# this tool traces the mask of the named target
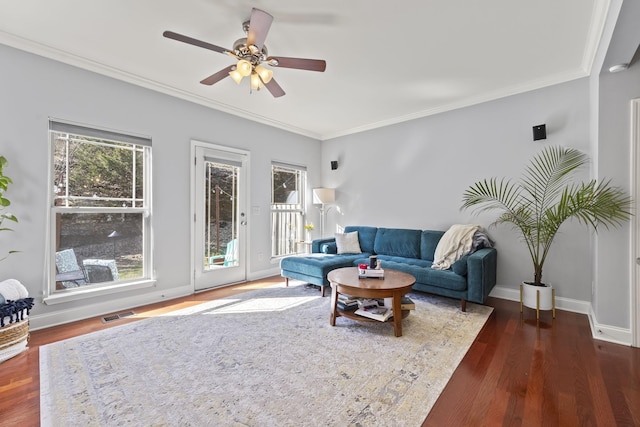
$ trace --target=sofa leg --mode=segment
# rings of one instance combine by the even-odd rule
[[[462,312],[466,312],[466,301],[465,299],[461,299],[461,310]]]
[[[285,282],[287,288],[289,283],[289,278],[287,277],[285,277]]]
[[[321,293],[321,297],[325,297],[325,292],[326,286],[320,286]]]

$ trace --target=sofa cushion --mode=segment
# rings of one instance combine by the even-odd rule
[[[374,227],[366,226],[347,226],[344,230],[345,233],[356,231],[358,231],[358,236],[361,250],[366,253],[373,253],[374,249],[374,242],[377,232],[378,228]]]
[[[358,258],[368,254],[340,255],[333,255],[317,253],[316,254],[298,255],[289,256],[281,259],[280,266],[283,276],[295,278],[319,285],[328,285],[326,275],[331,271],[337,268],[353,266],[353,261]]]
[[[401,229],[379,228],[377,232],[374,244],[374,251],[376,254],[402,257],[409,258],[420,258],[421,230]]]
[[[431,268],[416,268],[409,274],[413,274],[416,279],[416,283],[423,283],[431,286],[449,289],[456,291],[463,291],[467,289],[468,285],[466,277],[457,274],[450,270],[435,270]]]
[[[469,255],[465,255],[458,260],[452,264],[451,268],[453,272],[457,274],[462,276],[466,276],[468,271],[467,264],[467,262]]]
[[[346,233],[335,233],[335,240],[338,254],[358,254],[362,253],[358,237],[358,231]]]
[[[382,262],[381,263],[383,269],[390,268],[391,263],[398,263],[425,268],[430,268],[432,263],[429,261],[423,260],[416,258],[410,258],[393,256],[383,255],[377,255],[377,259]]]
[[[322,243],[320,246],[320,252],[326,254],[337,254],[337,246],[335,242],[330,242],[326,243]]]
[[[445,232],[443,231],[428,230],[424,230],[421,235],[421,239],[420,248],[421,259],[431,261],[435,260],[434,259],[435,250],[440,240]]]

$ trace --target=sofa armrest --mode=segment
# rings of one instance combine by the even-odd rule
[[[335,242],[335,237],[330,237],[332,238],[324,238],[316,239],[312,241],[312,253],[320,253],[321,251],[320,249],[322,244],[326,243]]]
[[[467,275],[468,285],[468,300],[477,303],[483,304],[492,289],[496,283],[497,259],[497,252],[495,248],[484,248],[475,252],[468,257],[467,264],[468,271]]]

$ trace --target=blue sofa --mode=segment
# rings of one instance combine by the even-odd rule
[[[368,256],[375,254],[382,263],[382,268],[402,271],[412,275],[417,279],[412,289],[439,295],[460,299],[462,311],[466,311],[466,301],[483,304],[496,282],[497,252],[494,248],[481,248],[457,261],[447,270],[437,270],[431,268],[437,245],[445,231],[383,228],[364,226],[347,226],[343,232],[347,233],[357,231],[362,254],[337,254],[335,238],[319,239],[312,241],[312,254],[291,256],[281,259],[281,274],[288,284],[288,278],[301,280],[321,287],[322,295],[325,296],[325,290],[329,285],[327,274],[336,268],[356,266],[360,263],[368,263]]]

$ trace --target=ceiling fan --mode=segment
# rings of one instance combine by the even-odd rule
[[[229,76],[239,85],[243,77],[249,77],[252,90],[259,90],[262,86],[266,87],[275,98],[285,95],[284,91],[273,78],[273,71],[263,66],[263,64],[276,67],[297,69],[324,72],[327,63],[323,60],[285,57],[277,56],[268,56],[268,51],[264,43],[274,17],[266,12],[253,7],[250,20],[243,23],[243,29],[248,37],[239,39],[234,44],[232,50],[227,49],[184,35],[169,31],[164,31],[163,36],[172,39],[214,51],[232,56],[238,60],[236,64],[228,66],[199,82],[206,85],[212,85]]]

